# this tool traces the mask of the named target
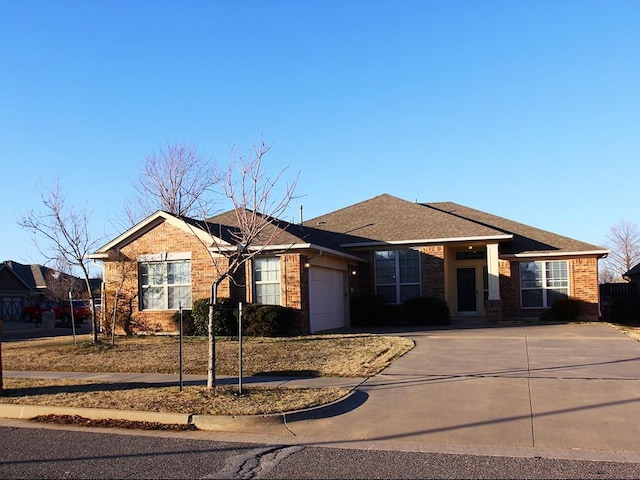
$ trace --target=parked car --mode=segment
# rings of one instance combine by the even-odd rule
[[[64,308],[62,306],[59,302],[51,301],[43,301],[36,304],[29,306],[25,306],[23,309],[23,319],[26,321],[35,321],[38,323],[42,321],[41,314],[45,311],[50,311],[54,312],[55,318],[58,319],[62,317]]]
[[[84,300],[73,300],[72,304],[73,310],[73,318],[76,324],[82,323],[86,319],[91,318],[91,307],[88,301]],[[70,324],[72,316],[71,313],[71,309],[68,302],[63,302],[62,307],[63,310],[60,317],[64,325]]]

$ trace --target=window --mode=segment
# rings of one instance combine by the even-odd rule
[[[421,296],[420,273],[420,255],[418,251],[414,250],[398,250],[396,251],[381,251],[375,252],[376,293],[382,297],[386,303],[401,303],[408,299]]]
[[[255,302],[261,304],[280,305],[280,261],[278,257],[269,257],[265,258],[258,258],[254,259],[254,273],[255,295]]]
[[[184,308],[191,308],[191,291],[190,260],[184,260],[172,261],[144,262],[139,264],[141,310],[178,310],[180,305]]]
[[[538,262],[520,262],[521,299],[521,304],[523,308],[549,308],[556,299],[569,297],[569,289],[568,268],[567,261],[542,261]]]

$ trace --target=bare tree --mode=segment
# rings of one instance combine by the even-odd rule
[[[207,376],[207,386],[211,391],[215,386],[215,331],[214,316],[217,288],[224,280],[236,281],[236,275],[250,260],[272,244],[280,230],[276,228],[279,222],[278,218],[286,211],[294,198],[298,177],[283,186],[279,185],[287,168],[282,170],[274,177],[268,176],[263,162],[265,155],[273,148],[262,139],[258,145],[254,145],[248,157],[244,157],[237,149],[232,149],[226,171],[220,175],[219,181],[225,196],[233,206],[233,225],[206,224],[215,243],[209,250],[216,273],[216,278],[212,285],[208,324],[209,352]],[[226,258],[226,262],[216,261],[216,256]],[[278,186],[283,188],[277,191]]]
[[[129,221],[133,224],[157,210],[163,210],[179,216],[194,216],[212,207],[214,200],[214,188],[218,181],[214,166],[211,161],[199,153],[196,148],[183,142],[172,145],[168,144],[166,148],[150,154],[146,158],[137,182],[134,187],[138,195],[125,208]]]
[[[75,299],[84,291],[83,282],[73,275],[69,266],[57,260],[54,269],[49,269],[46,274],[46,290],[48,298],[61,302],[68,300],[70,291]]]
[[[607,283],[621,279],[623,274],[628,271],[640,261],[640,230],[636,224],[626,221],[622,221],[612,226],[611,226],[607,236],[607,248],[611,251],[605,259],[601,260],[600,275],[600,279],[602,283]]]
[[[127,335],[132,335],[135,327],[133,317],[134,306],[138,297],[138,292],[136,279],[137,273],[136,253],[131,253],[126,257],[121,251],[118,251],[115,262],[111,262],[111,272],[109,284],[105,284],[105,305],[102,306],[105,317],[104,328],[107,333],[111,334],[113,344],[116,326],[121,326],[124,331]],[[109,314],[112,320],[107,321],[106,315],[109,310],[107,309],[106,300],[111,293],[114,303]]]
[[[285,212],[294,196],[297,178],[282,187],[280,184],[286,168],[273,177],[268,176],[263,162],[265,155],[273,148],[261,139],[260,144],[254,145],[247,158],[234,148],[230,152],[227,169],[218,169],[213,162],[205,161],[194,148],[182,144],[167,147],[167,151],[148,156],[138,185],[139,201],[147,214],[160,208],[183,219],[210,256],[214,272],[211,293],[208,324],[209,350],[207,385],[211,391],[215,386],[215,335],[214,312],[218,288],[224,281],[237,282],[239,274],[249,260],[260,253],[273,242],[279,230],[273,227],[278,223],[278,217]],[[225,198],[233,207],[231,215],[226,217],[224,222],[207,221],[216,194],[220,200]],[[205,228],[214,241],[213,245],[204,243],[196,233],[192,218],[198,219],[197,228]]]
[[[88,268],[88,255],[96,248],[98,240],[91,237],[89,225],[89,216],[86,209],[76,210],[68,205],[60,187],[59,181],[56,181],[54,186],[47,190],[41,190],[40,195],[43,206],[41,211],[30,211],[17,223],[33,233],[36,246],[40,252],[49,260],[63,263],[69,266],[78,268],[82,273],[90,298],[94,297],[93,289]],[[91,301],[94,343],[98,343],[98,327],[96,311]],[[43,240],[49,249],[43,250],[39,241]]]

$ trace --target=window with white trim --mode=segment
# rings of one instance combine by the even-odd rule
[[[255,302],[261,304],[280,305],[280,261],[279,257],[265,257],[263,258],[255,258],[253,262],[254,270]]]
[[[569,284],[568,263],[565,259],[558,261],[550,261],[520,262],[520,269],[521,303],[522,308],[548,308],[552,306],[553,302],[561,298],[567,298],[569,295]]]
[[[139,275],[141,310],[178,310],[180,305],[184,308],[191,308],[191,283],[190,260],[175,260],[169,261],[139,262]]]
[[[375,252],[375,272],[376,294],[382,297],[386,303],[401,303],[408,299],[413,298],[420,297],[421,293],[420,270],[420,253],[415,250],[408,249],[403,250],[379,251]]]

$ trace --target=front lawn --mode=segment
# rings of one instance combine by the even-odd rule
[[[219,385],[211,395],[204,386],[188,386],[180,393],[178,386],[151,386],[147,384],[117,383],[73,380],[53,380],[4,378],[5,392],[0,402],[9,403],[73,407],[93,407],[160,412],[224,415],[248,415],[278,413],[326,404],[347,395],[348,390],[343,388],[286,388],[248,387],[238,396],[236,387]],[[266,375],[365,377],[378,373],[394,360],[413,348],[413,342],[400,337],[353,334],[349,335],[321,335],[287,338],[247,338],[243,345],[243,376]],[[71,337],[2,342],[2,361],[4,370],[25,371],[162,373],[179,374],[179,340],[174,337],[160,336],[118,337],[113,348],[105,338],[101,345],[93,345],[90,336],[82,336],[74,346]],[[207,374],[207,338],[185,338],[183,346],[183,368],[185,374]],[[238,341],[228,338],[218,338],[216,342],[216,375],[238,376]]]
[[[243,340],[243,372],[245,376],[260,375],[279,375],[367,377],[378,373],[394,360],[414,347],[412,341],[400,337],[359,334],[342,335],[318,335],[287,338],[267,338],[253,337]],[[118,337],[112,348],[106,338],[101,345],[94,345],[88,336],[83,336],[75,347],[70,337],[57,337],[45,339],[2,342],[2,360],[4,370],[27,371],[127,372],[138,373],[179,373],[179,341],[176,337],[158,336]],[[208,350],[206,337],[186,337],[183,346],[183,370],[185,374],[206,374]],[[238,341],[225,337],[219,337],[216,341],[216,375],[238,376]]]

